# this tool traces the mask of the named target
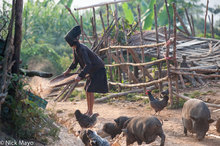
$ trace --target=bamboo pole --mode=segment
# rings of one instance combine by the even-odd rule
[[[104,65],[107,67],[111,67],[126,66],[130,66],[128,65],[133,66],[138,66],[136,67],[141,66],[145,66],[153,64],[156,64],[166,60],[166,58],[161,58],[163,59],[159,59],[154,61],[142,63],[127,63],[113,64],[108,64]]]
[[[141,45],[143,45],[143,34],[142,30],[141,15],[140,6],[139,4],[137,9],[138,11],[138,20],[140,32],[140,35]],[[141,52],[142,58],[142,63],[146,62],[145,61],[144,48],[141,48],[141,50],[142,54]],[[145,73],[145,69],[143,66],[142,70],[143,74],[143,82],[146,82],[146,78],[144,77],[146,77]],[[146,88],[144,86],[144,94],[146,92]]]
[[[207,21],[208,9],[209,0],[207,0],[206,11],[205,16],[204,29],[204,37],[206,37],[206,25]]]
[[[158,29],[157,22],[157,11],[156,4],[154,4],[154,14],[155,18],[154,16],[155,20],[155,25],[156,39],[156,43],[159,43]],[[158,77],[161,78],[161,71],[162,73],[161,68],[161,63],[158,63],[158,74],[159,72]],[[162,87],[163,89],[161,81],[159,84],[159,97],[161,97]],[[160,57],[160,49],[157,45],[157,59],[161,58]]]
[[[183,33],[187,35],[188,35],[185,31],[181,29],[177,26],[176,25],[177,30],[178,30]]]
[[[80,23],[81,31],[83,32],[84,31],[83,28],[83,20],[81,15],[80,17]],[[84,44],[84,33],[82,33],[82,41]]]
[[[186,97],[188,96],[181,95],[175,92],[174,91],[174,95],[175,95],[185,100],[189,100],[193,98]],[[205,102],[205,104],[209,107],[220,108],[220,105],[218,104],[213,104]]]
[[[77,24],[78,25],[80,25],[78,21],[75,17],[72,12],[68,6],[65,6],[65,7],[69,12],[72,16]],[[84,31],[81,32],[84,33],[84,34],[90,45],[92,45],[92,43]]]
[[[193,32],[193,36],[195,36],[195,30],[194,21],[192,16],[191,14],[191,19]]]
[[[140,87],[149,86],[160,83],[160,82],[167,81],[168,77],[166,75],[166,77],[156,80],[154,80],[150,82],[143,83],[131,84],[126,84],[115,82],[107,82],[110,84],[115,86],[128,87]]]
[[[173,9],[174,13],[173,18],[173,33],[174,37],[173,46],[173,57],[175,70],[177,68],[177,64],[176,53],[176,35],[177,37],[176,32],[176,15],[178,15],[176,12],[176,6],[174,2],[173,5]],[[175,85],[177,93],[179,93],[178,84],[178,76],[175,76]],[[178,106],[179,104],[179,99],[177,96],[176,103]]]
[[[171,70],[171,73],[177,74],[180,75],[178,74],[186,75],[199,76],[203,78],[213,78],[220,77],[220,75],[212,74],[214,75],[207,75],[195,73],[184,72]]]
[[[189,26],[190,26],[191,33],[193,36],[193,30],[191,22],[189,18],[188,12],[186,8],[185,7],[185,12]]]
[[[131,49],[146,48],[152,48],[160,46],[163,46],[167,43],[165,42],[161,42],[163,43],[153,44],[147,45],[133,46],[110,46],[106,48],[100,49],[100,52],[105,51],[111,49],[121,49],[119,48],[124,49]],[[174,38],[171,38],[170,41],[173,42]]]
[[[168,40],[170,38],[171,24],[170,15],[168,6],[167,1],[168,0],[165,0],[165,4],[168,17],[168,21],[169,27],[168,32],[169,30],[168,36]]]
[[[167,70],[168,82],[169,92],[169,96],[171,107],[173,104],[173,97],[172,84],[172,80],[170,72],[170,64],[168,59],[166,59]],[[169,58],[169,45],[166,45],[166,57]],[[164,28],[165,38],[166,42],[168,42],[167,34],[167,30],[165,26]]]
[[[198,68],[193,69],[195,68],[181,68],[175,69],[171,68],[171,70],[184,71],[193,71],[207,73],[213,73],[220,72],[220,70],[218,69],[204,69],[200,68],[202,69]]]
[[[94,40],[94,45],[95,47],[98,43],[98,38],[96,26],[96,18],[95,9],[93,6],[93,22],[94,32],[94,36],[95,42]]]

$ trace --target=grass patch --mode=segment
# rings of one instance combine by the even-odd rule
[[[201,96],[201,92],[199,91],[195,91],[191,93],[190,96],[192,98],[199,98],[197,97]]]

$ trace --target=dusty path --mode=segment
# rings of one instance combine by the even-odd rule
[[[209,136],[206,137],[203,141],[199,142],[195,139],[195,135],[190,134],[186,137],[183,133],[183,129],[181,121],[181,109],[176,110],[166,109],[161,112],[159,116],[156,116],[163,121],[163,128],[166,135],[166,140],[165,145],[170,146],[180,146],[178,145],[185,146],[216,146],[220,145],[220,139]],[[102,128],[103,124],[106,122],[113,122],[113,119],[123,115],[132,117],[133,116],[150,116],[152,112],[148,105],[144,105],[140,103],[136,102],[117,102],[110,104],[95,104],[94,111],[99,113],[100,116],[96,125],[93,129],[97,131]],[[57,114],[58,122],[62,124],[69,129],[70,132],[78,131],[80,128],[76,122],[73,114],[76,109],[80,109],[82,112],[86,112],[86,106],[87,106],[85,101],[81,101],[76,103],[72,102],[61,102],[57,103],[49,102],[48,109],[55,111]],[[220,136],[215,129],[214,123],[210,127],[210,129],[208,133]],[[158,137],[156,141],[150,145],[159,145],[160,139]],[[125,145],[125,137],[119,143],[123,146]],[[220,114],[215,113],[213,117],[215,118],[219,117]],[[147,144],[142,144],[144,146]],[[136,145],[138,144],[133,144]]]
[[[161,120],[163,120],[163,127],[166,138],[165,145],[168,146],[220,146],[220,133],[216,132],[215,122],[211,124],[210,128],[207,135],[203,141],[196,141],[195,136],[189,133],[187,137],[183,135],[183,130],[181,118],[181,109],[173,109],[165,108],[157,117]],[[87,109],[86,100],[81,100],[77,102],[54,102],[51,100],[47,106],[47,110],[55,114],[56,119],[57,123],[67,128],[69,130],[63,130],[60,136],[61,140],[59,141],[59,145],[68,146],[81,146],[82,144],[73,134],[77,131],[81,129],[78,124],[75,120],[74,115],[75,110],[78,109],[85,113]],[[123,100],[115,100],[111,102],[103,104],[94,104],[94,112],[98,112],[100,115],[98,121],[93,130],[97,131],[101,129],[104,123],[109,122],[113,122],[113,118],[114,119],[120,116],[127,116],[131,117],[136,116],[150,116],[154,113],[149,106],[149,103],[145,104],[141,101],[131,102]],[[204,87],[194,89],[190,88],[187,88],[186,91],[182,91],[182,93],[187,93],[192,92],[196,90],[201,93],[203,92],[210,93],[206,95],[202,95],[200,99],[216,104],[220,104],[220,82],[213,85],[208,84]],[[43,89],[46,82],[38,79],[34,81],[36,87],[41,87],[40,89],[36,88],[40,94]],[[215,121],[220,117],[220,111],[212,113],[215,109],[210,108],[212,117]],[[151,146],[160,145],[160,137],[154,142],[149,145]],[[123,138],[119,141],[121,146],[125,146],[125,138]],[[211,134],[218,136],[218,138],[209,135]],[[136,142],[133,146],[137,146]],[[112,142],[114,140],[108,139]],[[147,146],[145,143],[143,146]]]

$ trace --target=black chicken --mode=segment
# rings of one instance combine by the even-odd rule
[[[150,104],[150,105],[155,111],[155,115],[158,111],[159,112],[165,108],[163,107],[166,107],[168,103],[169,98],[168,95],[169,94],[168,90],[164,91],[161,93],[163,97],[163,99],[161,100],[157,100],[159,99],[154,98],[150,91],[149,90],[145,93],[149,96]]]
[[[90,116],[83,114],[78,110],[76,110],[75,113],[76,120],[78,121],[79,125],[83,128],[91,128],[96,124],[97,120],[97,118],[99,115],[100,114],[96,113]]]
[[[110,135],[111,135],[112,140],[116,135],[121,133],[123,131],[119,128],[118,127],[116,124],[117,123],[105,123],[103,126],[102,130],[106,133]]]

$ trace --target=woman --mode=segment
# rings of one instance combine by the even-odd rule
[[[86,46],[85,45],[80,43],[79,39],[81,32],[80,26],[76,26],[68,32],[65,37],[65,39],[70,46],[72,47],[73,51],[74,58],[73,62],[70,66],[63,74],[66,75],[70,73],[70,71],[75,69],[79,63],[82,70],[81,71],[76,78],[77,83],[78,82],[83,79],[84,79],[87,74],[89,75],[88,77],[84,88],[86,92],[87,102],[88,109],[86,113],[88,115],[92,115],[93,113],[94,96],[94,92],[97,93],[107,93],[108,91],[107,81],[105,68],[102,59],[93,52]]]

